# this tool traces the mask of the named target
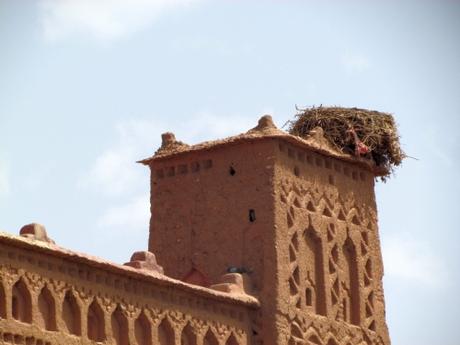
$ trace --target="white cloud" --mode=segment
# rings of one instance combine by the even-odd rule
[[[117,124],[118,140],[114,146],[102,152],[96,159],[92,166],[88,171],[81,175],[78,182],[78,186],[83,189],[90,189],[96,192],[110,197],[129,196],[143,187],[143,184],[148,183],[148,178],[146,178],[147,169],[137,164],[136,161],[151,154],[159,144],[160,134],[158,130],[153,122],[139,121],[129,121]]]
[[[341,56],[340,61],[343,67],[345,68],[346,72],[351,74],[357,72],[362,72],[367,70],[371,67],[371,63],[369,58],[363,54],[347,52]]]
[[[137,179],[141,177],[140,173],[133,166],[135,163],[134,154],[131,147],[119,147],[121,148],[112,149],[105,152],[98,157],[95,162],[89,173],[80,180],[80,186],[88,187],[93,187],[95,186],[105,194],[111,196],[121,195],[126,192],[135,184]]]
[[[112,227],[123,229],[127,231],[138,230],[142,230],[149,227],[150,209],[150,202],[148,192],[146,196],[140,196],[133,199],[129,202],[123,205],[112,207],[106,210],[98,221],[98,226],[105,228],[114,228]]]
[[[448,280],[447,268],[441,258],[435,254],[429,244],[416,239],[406,234],[388,237],[383,242],[383,256],[385,267],[385,275],[401,279],[413,284],[422,285],[429,287],[436,288],[442,287]]]
[[[105,40],[110,40],[126,36],[130,34],[148,27],[161,15],[170,10],[187,6],[198,0],[41,0],[40,7],[40,12],[44,35],[47,40],[54,41],[76,34],[88,34],[98,39]]]

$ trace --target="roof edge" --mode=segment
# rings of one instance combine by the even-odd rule
[[[384,167],[378,166],[371,160],[360,157],[354,156],[341,152],[325,139],[320,128],[315,132],[313,131],[312,135],[305,139],[301,137],[293,135],[279,129],[273,130],[256,130],[257,127],[245,133],[217,140],[203,142],[192,146],[184,145],[178,145],[168,150],[157,151],[155,155],[145,159],[136,162],[148,166],[153,162],[166,160],[170,158],[177,157],[188,153],[195,152],[205,151],[232,145],[261,140],[272,139],[279,139],[287,141],[291,143],[321,154],[330,157],[350,163],[359,165],[372,173],[376,177],[387,175],[389,171]]]
[[[72,251],[54,244],[10,234],[0,230],[0,243],[52,256],[69,260],[77,263],[84,264],[116,274],[122,274],[133,278],[151,282],[160,285],[174,287],[189,293],[195,293],[200,296],[214,299],[223,302],[236,303],[253,308],[257,308],[261,305],[256,297],[248,295],[232,295],[208,288],[186,283],[176,279],[166,276],[154,271],[141,270],[128,266],[117,264],[101,258],[77,252]]]

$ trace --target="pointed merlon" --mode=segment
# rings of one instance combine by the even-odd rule
[[[155,255],[151,252],[145,251],[137,251],[139,252],[134,252],[129,262],[128,262],[123,265],[132,267],[137,269],[141,269],[158,272],[158,273],[163,274],[163,270],[162,266],[158,265]]]
[[[264,115],[258,120],[258,125],[247,132],[248,134],[260,132],[268,133],[268,132],[272,133],[274,132],[276,133],[281,131],[276,127],[274,123],[271,115]]]
[[[176,139],[174,133],[170,132],[166,132],[161,135],[162,139],[162,143],[161,147],[163,148],[175,143],[176,141]]]
[[[20,236],[31,239],[46,242],[53,244],[56,243],[51,239],[49,238],[47,234],[46,229],[43,225],[36,223],[32,223],[22,227],[20,230]]]
[[[249,275],[240,273],[227,273],[220,277],[219,283],[213,285],[209,288],[216,290],[232,294],[250,294],[252,291],[252,284]]]
[[[162,142],[161,146],[155,153],[155,155],[162,154],[174,153],[175,152],[181,151],[188,148],[190,146],[186,144],[177,140],[176,141],[175,135],[171,132],[167,132],[162,134]]]

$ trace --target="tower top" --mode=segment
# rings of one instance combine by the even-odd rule
[[[324,136],[324,130],[319,126],[310,130],[307,135],[302,137],[288,133],[276,127],[270,115],[263,115],[259,120],[257,126],[244,133],[222,139],[207,141],[194,145],[189,145],[177,140],[172,132],[167,132],[162,134],[162,146],[156,151],[154,155],[137,162],[145,165],[149,165],[157,161],[161,161],[193,152],[214,150],[221,147],[270,139],[280,139],[309,150],[314,151],[327,156],[359,165],[369,171],[375,176],[384,176],[388,174],[388,169],[384,167],[376,165],[375,162],[369,159],[340,151]]]

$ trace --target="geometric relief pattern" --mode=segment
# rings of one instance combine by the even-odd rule
[[[343,319],[343,311],[341,302],[341,298],[339,276],[339,249],[336,239],[336,233],[334,224],[328,224],[327,228],[328,248],[328,271],[329,281],[331,282],[330,293],[330,301],[331,305],[329,314],[333,319],[338,320]]]
[[[310,226],[304,231],[305,247],[305,257],[303,261],[303,264],[305,268],[305,303],[308,310],[320,315],[326,315],[326,307],[324,271],[324,265],[323,246],[321,237],[317,233],[316,229],[312,226],[310,221]]]
[[[370,255],[370,251],[369,234],[372,233],[372,224],[373,223],[369,222],[365,230],[361,231],[361,256],[363,260],[364,264],[363,274],[364,278],[364,287],[363,292],[365,296],[365,311],[364,318],[365,326],[370,330],[375,331],[376,329],[374,313],[374,297],[375,295],[373,281],[373,277],[372,260]]]
[[[369,234],[373,229],[369,226],[363,226],[363,221],[370,219],[371,210],[359,209],[352,199],[343,200],[333,188],[322,191],[305,182],[286,180],[282,181],[279,188],[281,205],[285,209],[289,259],[289,276],[288,280],[290,304],[289,315],[290,333],[289,344],[316,344],[320,345],[335,344],[336,339],[341,344],[378,344],[378,336],[367,331],[375,331],[373,276]],[[353,324],[363,327],[355,334],[338,336],[337,330],[331,329],[330,333],[325,334],[314,332],[314,326],[311,320],[317,320],[319,315],[327,316],[327,322],[335,321],[339,328],[352,329],[348,324]]]
[[[358,325],[360,324],[360,290],[358,272],[358,265],[356,249],[354,243],[348,236],[343,246],[342,252],[344,257],[343,264],[344,267],[343,272],[343,288],[344,294],[342,300],[343,318],[346,322]]]
[[[243,329],[210,319],[205,320],[172,308],[154,306],[151,300],[148,304],[131,303],[117,296],[109,297],[84,288],[38,276],[37,278],[43,288],[36,290],[30,280],[24,279],[22,271],[9,280],[7,275],[8,267],[0,265],[0,304],[4,309],[6,297],[12,299],[9,309],[0,315],[0,343],[45,345],[72,344],[81,344],[79,336],[83,337],[84,343],[91,341],[122,345],[176,344],[176,335],[182,345],[207,345],[221,344],[240,345],[247,344],[247,335]],[[62,325],[61,333],[58,338],[62,338],[58,344],[55,340],[47,340],[47,336],[57,331],[56,324]],[[32,305],[41,316],[36,325],[30,318]],[[11,291],[8,297],[5,291]],[[60,311],[54,315],[54,310]]]
[[[357,327],[343,327],[332,323],[328,320],[316,318],[308,316],[303,319],[297,316],[294,319],[289,321],[291,331],[291,335],[287,343],[289,345],[329,345],[333,344],[340,345],[384,345],[386,344],[380,335],[374,332],[368,332]],[[311,320],[307,323],[307,318]]]
[[[299,263],[297,257],[299,248],[299,244],[298,237],[296,231],[291,237],[289,248],[290,256],[289,254],[290,260],[289,267],[290,275],[289,280],[290,302],[291,305],[295,305],[299,310],[301,307],[300,282]]]

